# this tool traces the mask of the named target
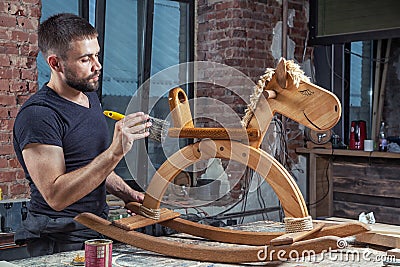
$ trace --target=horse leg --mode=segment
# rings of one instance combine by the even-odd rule
[[[273,157],[259,149],[254,148],[236,141],[216,140],[209,139],[183,148],[167,159],[160,167],[153,177],[147,189],[143,204],[146,207],[152,209],[158,209],[161,201],[169,184],[181,170],[201,160],[206,160],[214,157],[228,159],[236,161],[251,168],[260,174],[270,185],[275,192],[282,205],[286,217],[304,218],[308,216],[307,208],[305,202],[297,185],[293,179]]]

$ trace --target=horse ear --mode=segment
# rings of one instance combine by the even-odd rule
[[[284,90],[287,86],[287,74],[285,60],[284,58],[281,58],[275,70],[275,72],[276,80],[280,87],[284,88]]]

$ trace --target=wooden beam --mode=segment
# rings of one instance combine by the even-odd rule
[[[382,40],[378,40],[375,70],[375,80],[374,84],[373,101],[372,119],[371,130],[371,139],[377,141],[377,127],[379,127],[379,122],[377,117],[378,113],[378,109],[379,99],[378,100],[379,94],[380,74],[380,65],[381,54]]]
[[[385,60],[383,70],[379,94],[379,100],[377,112],[377,121],[378,125],[379,125],[383,118],[382,117],[384,103],[385,93],[385,89],[387,74],[391,45],[392,39],[388,39],[387,44],[385,56]],[[376,128],[377,132],[378,134],[378,128]]]
[[[368,224],[370,231],[359,234],[356,235],[356,241],[364,243],[394,248],[400,248],[400,226],[380,223],[376,223],[374,224]],[[323,222],[327,224],[331,222],[334,223],[343,223],[341,224],[352,222],[358,222],[355,220],[350,219],[335,217],[330,217],[323,221]]]
[[[295,242],[303,240],[309,236],[319,231],[324,227],[324,223],[316,223],[318,224],[314,224],[314,226],[312,230],[308,231],[304,231],[292,233],[288,233],[275,238],[270,241],[270,244],[275,246],[282,245],[287,245],[292,244]]]

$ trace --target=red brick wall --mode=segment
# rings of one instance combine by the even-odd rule
[[[2,190],[4,199],[28,197],[29,189],[22,170],[16,158],[12,144],[12,130],[16,114],[20,106],[31,94],[37,90],[37,76],[36,57],[38,52],[37,41],[37,30],[41,13],[40,8],[40,0],[10,0],[10,1],[0,1],[0,186]]]
[[[235,0],[198,0],[197,11],[197,19],[198,25],[197,32],[197,60],[207,60],[222,63],[236,68],[255,80],[263,73],[266,67],[273,67],[276,63],[270,51],[273,35],[273,30],[277,22],[282,20],[282,6],[277,0],[257,1]],[[288,27],[288,36],[296,43],[295,58],[298,62],[302,62],[303,51],[308,29],[307,24],[307,10],[303,4],[309,1],[299,0],[290,0],[287,8],[295,11],[293,27]]]

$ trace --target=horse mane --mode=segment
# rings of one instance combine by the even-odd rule
[[[254,87],[254,91],[250,98],[250,102],[247,106],[245,113],[241,121],[242,126],[246,128],[252,118],[258,102],[262,93],[264,89],[275,73],[275,68],[267,68],[264,75],[260,76],[260,78],[257,83]],[[310,78],[305,75],[303,70],[301,70],[300,66],[292,60],[285,60],[286,71],[291,77],[295,86],[298,88],[301,81],[310,82]]]

